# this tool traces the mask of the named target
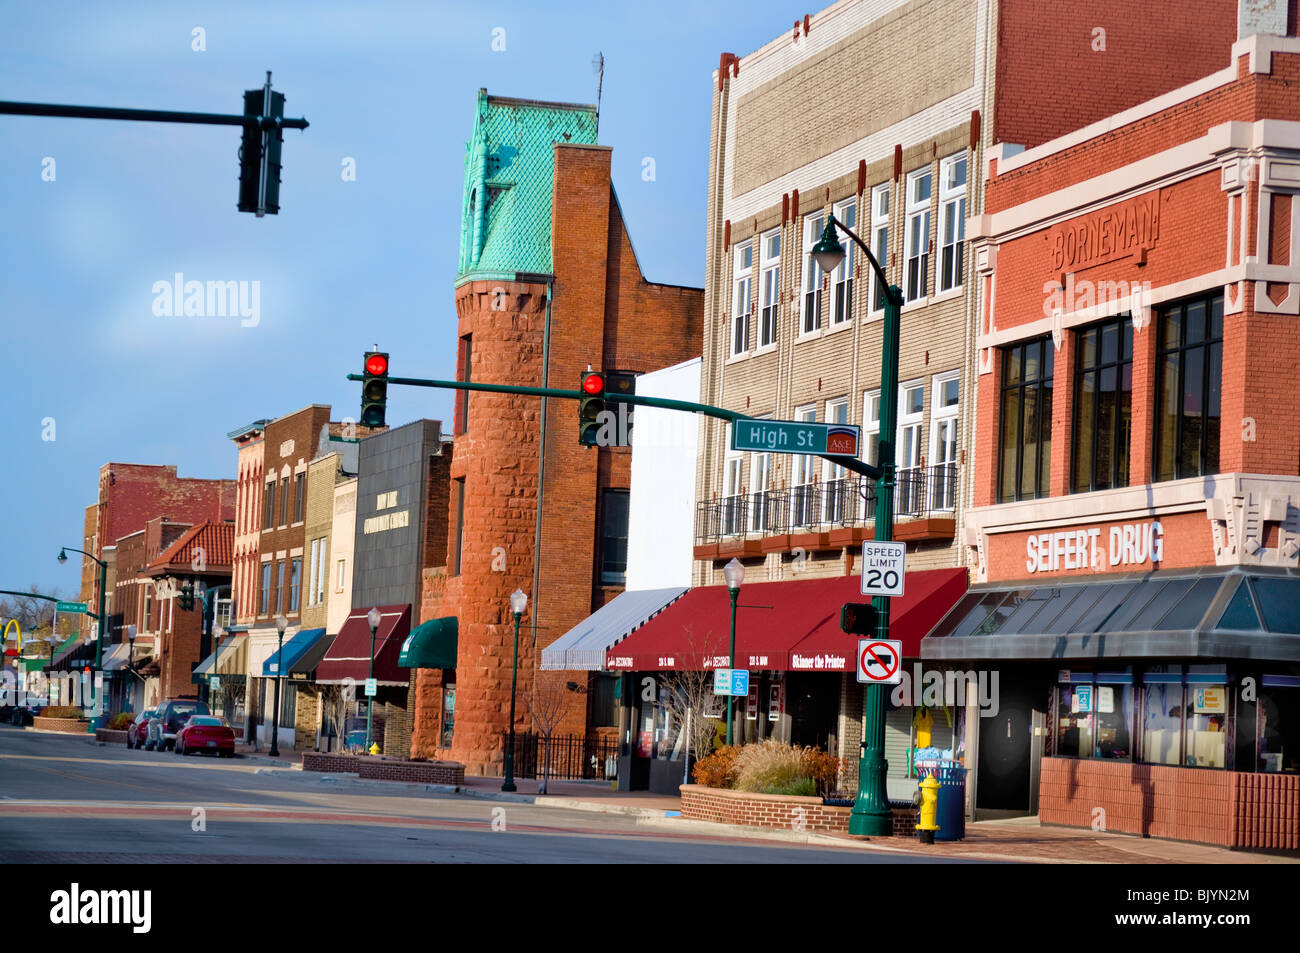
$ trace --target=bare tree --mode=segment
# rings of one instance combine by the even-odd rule
[[[715,638],[711,630],[703,638],[697,640],[690,626],[683,626],[691,658],[688,669],[667,673],[661,680],[661,702],[678,729],[687,732],[687,750],[683,753],[689,765],[692,755],[697,759],[711,752],[720,721],[707,715],[716,709],[716,699],[713,692],[713,670],[703,666],[704,658],[720,653],[721,639]],[[734,744],[734,739],[728,739],[728,744]]]
[[[346,721],[354,691],[354,686],[342,684],[332,684],[321,687],[320,700],[322,715],[322,728],[328,738],[330,731],[336,737],[340,752],[345,745]]]
[[[547,781],[549,774],[551,746],[551,738],[563,718],[568,702],[569,685],[561,671],[535,671],[532,686],[525,694],[525,704],[532,721],[543,740],[544,750],[542,774],[538,794],[547,793]]]
[[[220,682],[219,697],[224,715],[228,721],[234,722],[234,714],[244,701],[246,692],[246,682],[242,676],[222,676]]]

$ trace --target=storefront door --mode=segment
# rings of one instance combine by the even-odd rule
[[[1004,670],[1001,674],[997,713],[980,719],[977,788],[977,808],[1030,812],[1031,753],[1033,710],[1041,709],[1049,689],[1038,686],[1039,677],[1018,676]]]
[[[830,751],[830,739],[836,729],[839,708],[840,678],[839,674],[817,673],[792,673],[786,675],[786,708],[791,718],[791,744],[798,746],[810,746]]]

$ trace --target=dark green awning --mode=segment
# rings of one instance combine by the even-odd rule
[[[421,668],[452,669],[456,667],[457,655],[458,623],[456,617],[445,617],[427,621],[414,629],[403,643],[398,663],[400,667]]]

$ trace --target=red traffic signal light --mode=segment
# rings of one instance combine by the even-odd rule
[[[605,388],[604,376],[598,372],[589,372],[582,378],[582,390],[587,393],[594,395],[602,393]]]
[[[877,611],[871,603],[845,603],[841,609],[841,630],[847,634],[866,635],[877,635],[878,619]]]
[[[388,358],[386,354],[378,353],[372,353],[367,358],[365,362],[365,369],[366,373],[371,375],[380,376],[387,374],[388,368]]]

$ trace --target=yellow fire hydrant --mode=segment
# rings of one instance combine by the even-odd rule
[[[933,844],[935,840],[935,832],[940,829],[937,820],[939,781],[931,775],[921,781],[919,786],[921,798],[919,808],[919,822],[916,826],[920,842],[924,844]]]
[[[376,755],[380,754],[380,749],[377,742],[373,742],[367,752],[371,755]]]

